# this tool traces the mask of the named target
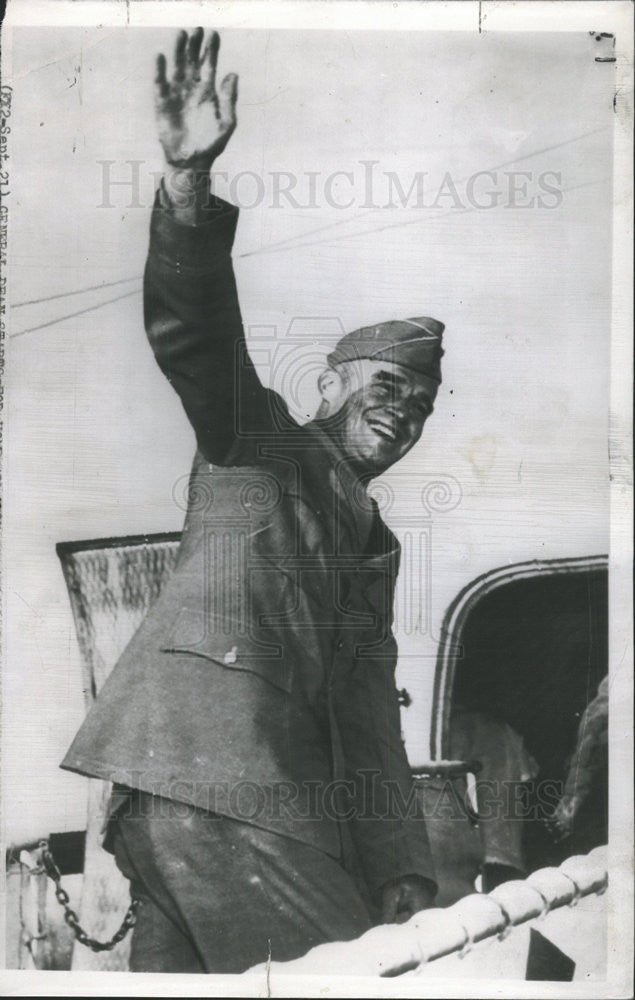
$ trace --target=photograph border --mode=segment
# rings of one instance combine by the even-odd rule
[[[381,31],[567,32],[588,31],[600,26],[616,35],[616,92],[615,97],[610,436],[608,444],[610,460],[610,729],[609,944],[606,982],[562,984],[492,980],[373,979],[354,977],[302,977],[222,976],[38,972],[5,970],[0,973],[4,993],[19,996],[269,996],[288,997],[326,995],[345,997],[402,997],[420,995],[431,997],[626,997],[632,995],[633,927],[632,858],[633,833],[632,672],[633,653],[632,610],[632,286],[632,246],[633,6],[627,2],[571,0],[503,2],[393,2],[389,0],[278,0],[200,4],[182,0],[82,0],[10,0],[2,32],[3,79],[11,80],[11,36],[13,27],[51,25],[59,26],[166,27],[200,23],[218,28],[265,27],[272,29],[365,29]],[[11,206],[9,202],[9,283],[10,275]]]

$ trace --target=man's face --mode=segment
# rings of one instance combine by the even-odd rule
[[[362,359],[338,366],[338,373],[342,378],[341,402],[336,400],[332,412],[338,412],[334,419],[338,439],[347,457],[361,473],[380,474],[404,456],[420,438],[425,421],[432,411],[438,383],[414,371],[394,363]]]

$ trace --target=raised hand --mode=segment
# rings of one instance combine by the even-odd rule
[[[155,85],[155,104],[159,136],[168,164],[176,168],[201,172],[209,171],[215,159],[224,149],[236,126],[237,75],[232,73],[226,75],[216,93],[216,71],[220,37],[214,30],[203,47],[204,30],[199,27],[189,37],[186,31],[179,32],[176,43],[172,78],[168,81],[166,57],[162,54],[157,57]]]

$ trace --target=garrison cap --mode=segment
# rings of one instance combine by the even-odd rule
[[[441,358],[444,352],[441,346],[444,324],[429,317],[419,317],[410,319],[390,321],[352,331],[341,338],[326,360],[333,367],[344,362],[357,360],[362,358],[392,362],[414,370],[440,383],[441,379]]]

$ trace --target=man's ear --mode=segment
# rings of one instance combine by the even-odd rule
[[[329,367],[322,371],[318,378],[318,387],[322,400],[321,408],[328,411],[328,416],[336,413],[342,406],[346,398],[346,381],[343,375],[338,369]]]

